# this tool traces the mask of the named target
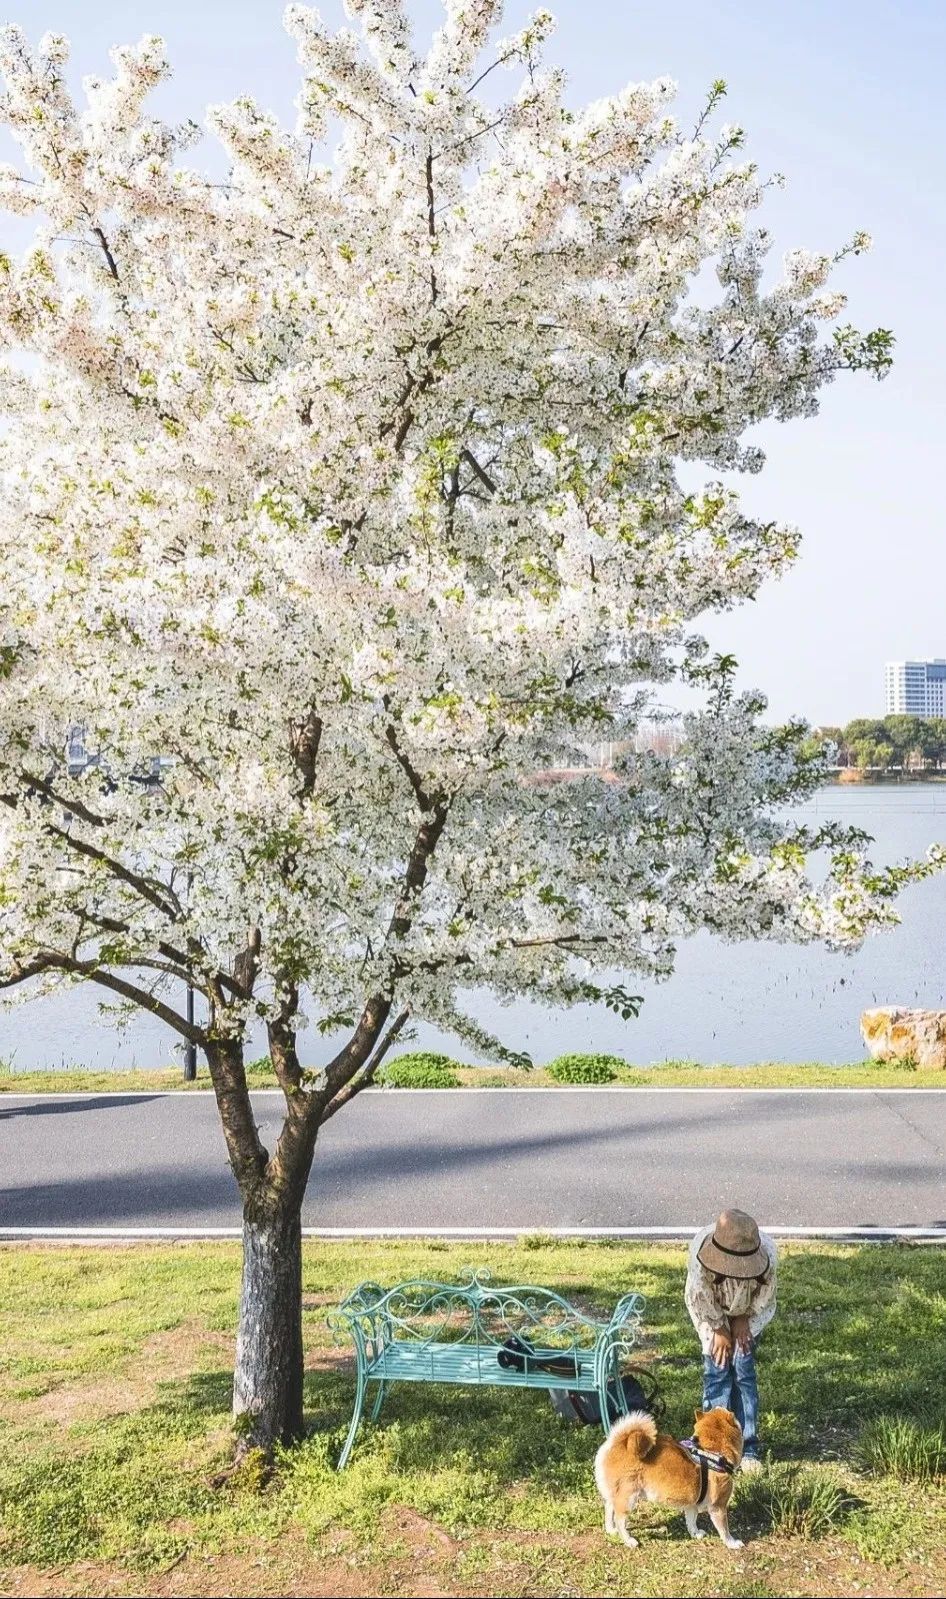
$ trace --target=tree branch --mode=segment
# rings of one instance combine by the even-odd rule
[[[366,1062],[386,1022],[391,1009],[391,1000],[381,995],[376,995],[367,1001],[354,1033],[349,1041],[325,1068],[326,1087],[322,1095],[322,1104],[329,1102],[339,1088],[344,1087],[357,1070]]]
[[[268,1153],[261,1141],[247,1084],[241,1045],[232,1039],[208,1037],[204,1046],[224,1133],[231,1166],[243,1199],[245,1212],[266,1201],[266,1176]]]
[[[323,723],[312,708],[300,723],[291,725],[290,740],[293,759],[302,779],[300,797],[308,797],[314,789],[316,763],[323,730]]]
[[[360,1073],[353,1078],[335,1097],[323,1111],[321,1117],[323,1123],[332,1117],[373,1081],[381,1064],[409,1018],[410,1012],[406,1006],[399,1014]]]
[[[156,885],[96,847],[72,835],[68,829],[48,821],[44,826],[46,831],[59,838],[71,849],[89,859],[95,860],[172,920],[177,920],[181,908],[172,890],[163,884]],[[94,825],[104,825],[102,819],[87,811],[85,815],[69,801],[61,798],[42,780],[33,780],[29,774],[24,774],[25,779],[33,787],[69,811]],[[0,802],[14,811],[18,802],[16,795],[0,794]],[[164,899],[164,892],[170,895],[170,899]]]
[[[0,979],[0,988],[8,988],[48,971],[56,970],[81,976],[120,995],[162,1020],[190,1042],[204,1045],[206,1038],[205,1030],[190,1024],[174,1010],[147,991],[108,971],[91,961],[86,961],[55,951],[47,951],[39,954],[9,976]]]
[[[436,153],[431,159],[435,160],[446,154],[453,154],[502,125],[507,119],[508,112],[504,112],[493,121],[493,122],[463,138],[455,143]]]
[[[385,730],[385,737],[399,764],[407,776],[421,810],[426,812],[434,809],[438,799],[429,795],[419,774],[407,755],[401,750],[394,725],[389,723]],[[386,695],[383,702],[386,710],[390,708],[390,699]]]
[[[76,798],[67,799],[56,792],[50,779],[42,778],[24,769],[20,774],[23,781],[31,792],[37,793],[62,806],[63,810],[75,815],[93,826],[105,826],[105,819]],[[4,803],[15,803],[15,796],[2,796]]]
[[[436,212],[433,179],[433,153],[428,150],[425,167],[426,187],[428,213],[428,233],[432,240],[436,238]],[[432,262],[430,270],[430,280],[432,301],[436,303],[438,295],[438,288],[436,272]]]
[[[119,273],[104,232],[100,226],[94,225],[91,230],[98,240],[105,256],[110,274],[115,282],[119,282]]]
[[[411,925],[410,908],[411,901],[420,891],[426,880],[429,861],[443,832],[449,812],[449,803],[443,798],[435,804],[430,818],[422,823],[416,835],[404,875],[402,891],[391,917],[385,941],[389,942],[392,937],[401,938],[409,931]]]
[[[466,93],[471,94],[486,77],[499,67],[503,65],[513,56],[515,52],[511,50],[499,57],[483,70],[473,82],[467,86]]]
[[[460,459],[466,462],[472,469],[477,477],[487,489],[492,496],[497,492],[497,484],[479,463],[468,448],[463,447],[460,453]]]
[[[299,993],[297,984],[285,982],[286,999],[280,1008],[279,1014],[267,1024],[267,1032],[270,1049],[270,1058],[278,1081],[288,1103],[299,1093],[302,1083],[302,1072],[296,1047],[294,1030],[289,1024],[298,1011]]]
[[[383,438],[395,428],[394,449],[399,453],[415,418],[415,412],[409,407],[401,414],[408,400],[415,391],[419,394],[425,393],[434,380],[433,367],[429,368],[418,378],[409,372],[400,394],[395,402],[394,414],[379,428],[379,437]],[[452,328],[448,327],[431,338],[426,345],[426,353],[430,358],[439,353]]]
[[[546,947],[577,948],[584,946],[596,946],[613,942],[605,935],[583,935],[579,933],[572,933],[532,939],[515,939],[501,940],[489,949],[489,955],[499,954],[508,949],[515,950]],[[433,972],[456,966],[471,966],[474,958],[467,952],[460,951],[441,958],[424,960],[415,964],[403,961],[398,962],[398,975],[405,975],[414,970]]]
[[[172,920],[178,920],[179,906],[166,899],[149,881],[96,847],[71,835],[67,829],[48,823],[47,830],[64,841],[68,847],[77,853],[102,865],[115,877],[134,889],[139,895]]]
[[[261,946],[261,931],[259,927],[253,927],[246,948],[234,958],[234,984],[244,996],[248,997],[252,994],[258,969]],[[221,973],[220,978],[224,983],[229,982],[225,974]]]
[[[52,955],[45,953],[34,957],[25,965],[19,965],[9,976],[0,976],[0,989],[12,988],[33,977],[42,974],[51,969],[59,969],[59,963]]]
[[[178,1032],[191,1043],[201,1044],[205,1042],[206,1035],[203,1029],[191,1024],[170,1007],[153,995],[122,978],[90,963],[74,962],[65,969],[74,971],[129,1000],[157,1017]]]

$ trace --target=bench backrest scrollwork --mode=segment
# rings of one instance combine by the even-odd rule
[[[493,1287],[488,1270],[468,1271],[463,1282],[450,1284],[418,1278],[386,1289],[367,1281],[354,1290],[328,1319],[336,1331],[350,1333],[377,1349],[394,1340],[408,1340],[420,1346],[446,1342],[500,1347],[514,1335],[546,1347],[580,1350],[593,1348],[603,1333],[620,1325],[638,1323],[644,1300],[637,1294],[625,1294],[608,1322],[597,1320],[552,1291],[531,1285]]]

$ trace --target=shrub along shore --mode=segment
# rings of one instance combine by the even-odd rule
[[[535,1089],[575,1086],[608,1089],[667,1088],[799,1088],[946,1089],[946,1072],[917,1068],[911,1063],[867,1060],[850,1064],[763,1062],[746,1065],[703,1064],[693,1061],[668,1061],[653,1065],[635,1065],[613,1055],[591,1052],[562,1055],[544,1065],[531,1068],[465,1064],[439,1052],[413,1051],[391,1058],[379,1078],[378,1090],[490,1088]],[[8,1066],[0,1071],[0,1093],[40,1093],[209,1091],[211,1082],[205,1068],[200,1070],[196,1082],[185,1084],[180,1067],[164,1067],[153,1070],[107,1071],[76,1068],[18,1072]],[[278,1087],[268,1056],[248,1063],[247,1071],[251,1086],[262,1090]]]

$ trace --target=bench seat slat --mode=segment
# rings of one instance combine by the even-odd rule
[[[463,1343],[416,1344],[408,1340],[395,1340],[388,1344],[367,1367],[365,1375],[369,1381],[406,1381],[538,1388],[542,1389],[563,1388],[591,1392],[595,1390],[593,1350],[584,1350],[579,1356],[579,1370],[577,1374],[564,1375],[530,1367],[526,1370],[500,1366],[495,1345],[480,1346]],[[535,1350],[538,1358],[562,1358],[562,1349],[543,1348]]]

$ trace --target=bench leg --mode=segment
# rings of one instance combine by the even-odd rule
[[[363,1367],[359,1359],[357,1371],[356,1392],[353,1415],[348,1434],[336,1467],[339,1472],[345,1468],[351,1452],[361,1419],[363,1410],[365,1389],[365,1377]]]
[[[603,1432],[605,1437],[609,1436],[612,1424],[609,1409],[609,1398],[607,1388],[607,1382],[603,1381],[599,1386],[598,1394],[600,1415]]]
[[[377,1394],[371,1411],[370,1418],[372,1422],[376,1421],[380,1413],[386,1395],[387,1383],[381,1382],[378,1386]]]
[[[608,1386],[609,1376],[608,1365],[604,1365],[598,1375],[598,1392],[601,1421],[604,1434],[607,1438],[611,1429],[612,1421],[610,1416]],[[621,1380],[620,1367],[617,1361],[612,1361],[614,1369],[611,1373],[615,1386],[615,1402],[618,1417],[626,1413]]]

